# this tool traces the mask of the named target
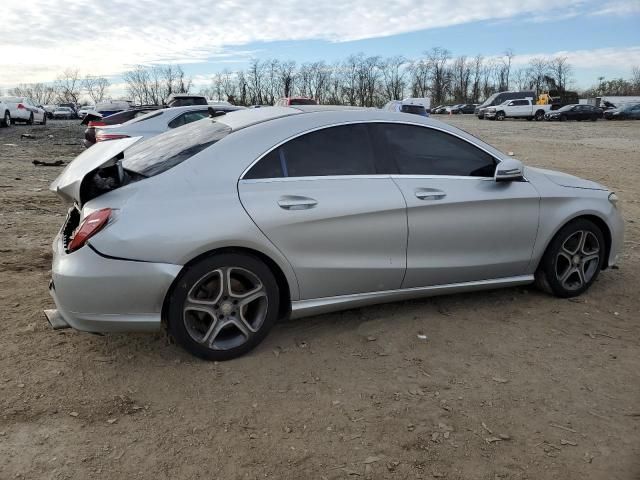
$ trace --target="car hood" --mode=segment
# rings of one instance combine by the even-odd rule
[[[604,186],[595,182],[568,174],[552,170],[531,167],[527,167],[527,170],[532,170],[538,173],[542,174],[554,183],[560,186],[572,188],[578,188],[594,190],[602,190],[606,191],[609,189]]]
[[[50,190],[57,193],[64,201],[81,203],[80,195],[82,182],[86,175],[94,171],[99,168],[115,164],[123,151],[131,146],[143,137],[131,137],[129,138],[121,139],[104,142],[99,142],[76,157],[50,185]]]

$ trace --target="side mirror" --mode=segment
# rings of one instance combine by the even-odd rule
[[[522,163],[518,160],[512,158],[508,158],[503,160],[497,165],[495,173],[494,178],[496,182],[511,181],[518,181],[523,180],[523,174],[524,168]]]

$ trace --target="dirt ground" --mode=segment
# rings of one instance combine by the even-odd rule
[[[32,166],[32,160],[70,160],[81,151],[82,129],[74,122],[51,122],[46,126],[0,128],[0,387],[0,479],[258,479],[342,479],[640,479],[640,229],[640,122],[546,123],[519,121],[493,122],[458,116],[444,118],[530,164],[558,169],[606,184],[620,195],[627,230],[621,269],[605,271],[587,294],[574,300],[559,300],[527,287],[390,304],[282,323],[275,328],[261,346],[243,358],[220,364],[196,360],[160,335],[96,335],[70,331],[52,332],[41,311],[53,306],[47,290],[51,257],[50,244],[67,210],[47,188],[62,168]],[[21,138],[21,133],[32,133],[37,139]]]

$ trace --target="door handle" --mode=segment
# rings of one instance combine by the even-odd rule
[[[282,197],[278,200],[278,204],[282,209],[289,210],[298,210],[309,209],[315,207],[318,203],[315,199],[307,197],[297,196],[286,196]]]
[[[446,197],[446,193],[442,191],[438,190],[426,189],[419,189],[415,191],[415,195],[418,199],[423,200],[439,200]]]

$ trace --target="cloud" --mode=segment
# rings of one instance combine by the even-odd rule
[[[407,32],[479,21],[492,21],[526,15],[538,18],[549,12],[549,0],[502,0],[498,5],[492,0],[346,0],[340,2],[321,2],[314,0],[192,0],[186,4],[177,0],[113,0],[88,2],[84,0],[3,0],[0,45],[0,85],[10,85],[23,82],[50,81],[65,68],[79,68],[82,74],[117,75],[137,64],[224,62],[235,62],[252,54],[241,46],[255,42],[288,41],[316,39],[334,42],[341,42],[394,35]],[[625,6],[636,4],[638,0],[556,0],[553,5],[553,16],[572,15],[577,11],[592,13],[608,8],[613,12],[622,12]]]
[[[521,55],[516,55],[513,60],[513,64],[517,66],[524,66],[535,58],[566,57],[571,66],[578,69],[596,69],[615,68],[613,69],[627,68],[630,70],[632,66],[640,65],[640,46],[633,46],[621,48],[604,48],[588,50],[562,51]]]

